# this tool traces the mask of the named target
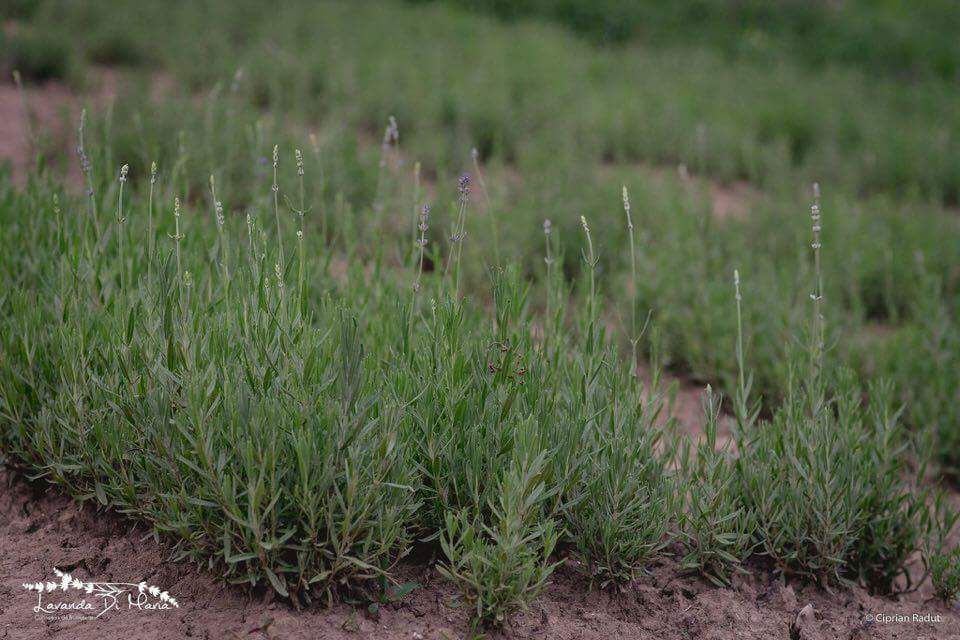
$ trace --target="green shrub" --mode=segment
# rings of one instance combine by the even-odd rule
[[[29,28],[9,34],[0,34],[0,47],[4,52],[0,58],[6,77],[13,70],[18,71],[24,79],[40,82],[51,80],[63,80],[68,77],[72,63],[72,54],[71,49],[61,33]]]
[[[929,566],[931,574],[931,580],[937,596],[950,606],[960,595],[960,547],[956,547],[949,552],[935,554],[929,560]]]
[[[869,390],[870,407],[861,408],[861,391],[848,373],[842,373],[832,381],[835,390],[829,396],[816,389],[795,390],[768,423],[761,424],[741,442],[738,467],[751,508],[755,510],[761,547],[781,571],[827,584],[861,582],[880,592],[890,592],[896,579],[906,573],[910,556],[922,547],[930,524],[925,504],[930,492],[909,481],[908,444],[897,412],[890,409],[891,393],[890,385],[872,385]]]
[[[881,357],[884,361],[882,366],[890,372],[910,423],[925,431],[935,442],[935,454],[945,473],[955,478],[960,477],[960,323],[956,320],[959,309],[951,308],[950,297],[943,289],[942,280],[922,267],[917,274],[919,293],[910,311],[916,323],[897,332]]]
[[[693,455],[686,451],[682,452],[681,459],[687,467],[682,477],[685,496],[679,531],[686,554],[681,559],[681,568],[699,572],[718,585],[728,585],[732,572],[744,570],[742,564],[753,550],[756,525],[753,511],[744,501],[738,489],[734,455],[730,449],[730,441],[718,446],[717,433],[720,410],[720,399],[709,386],[702,401],[704,417],[704,433]]]
[[[139,40],[135,34],[121,24],[105,23],[101,28],[93,30],[85,47],[85,55],[92,62],[100,65],[115,66],[141,66],[151,61],[152,55],[144,40]]]
[[[891,383],[873,382],[866,388],[867,404],[863,401],[864,392],[852,371],[827,360],[826,326],[821,251],[823,234],[819,187],[814,185],[815,200],[811,208],[812,232],[812,320],[803,338],[797,341],[790,358],[787,395],[768,421],[757,422],[746,401],[748,390],[743,371],[742,332],[738,338],[737,357],[740,368],[739,392],[736,404],[738,447],[736,466],[744,497],[756,520],[756,536],[763,552],[779,571],[828,585],[859,583],[879,592],[891,592],[900,576],[909,580],[908,566],[914,553],[925,549],[936,527],[927,504],[934,492],[922,483],[927,460],[925,450],[913,446],[900,418],[902,410],[893,408],[893,391]],[[741,289],[735,276],[738,323],[740,327]]]
[[[604,415],[588,422],[580,445],[583,449],[577,471],[577,480],[562,510],[565,525],[571,536],[577,554],[590,569],[591,577],[604,586],[614,582],[623,583],[636,578],[646,563],[657,557],[668,543],[676,520],[676,483],[666,463],[668,456],[658,451],[664,431],[655,422],[658,412],[658,399],[648,404],[636,403],[631,396],[613,387],[605,401],[613,408]]]
[[[549,560],[557,540],[557,532],[553,520],[542,518],[544,502],[550,497],[541,479],[546,466],[546,457],[541,455],[536,458],[522,460],[512,465],[500,482],[497,502],[490,505],[490,524],[479,522],[465,513],[447,513],[445,530],[441,534],[441,545],[448,562],[438,568],[443,575],[458,585],[469,608],[473,623],[496,627],[502,626],[513,612],[528,605],[542,590],[556,565]]]

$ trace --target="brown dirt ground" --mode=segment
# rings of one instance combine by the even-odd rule
[[[95,109],[104,109],[116,98],[120,78],[114,70],[107,68],[98,68],[91,74],[90,85],[83,95],[79,96],[62,82],[51,80],[39,84],[25,83],[22,91],[11,82],[0,82],[0,164],[9,163],[15,185],[23,186],[38,152],[54,162],[57,168],[65,177],[67,186],[78,190],[83,181],[75,151],[76,143],[76,128],[79,123],[81,109],[86,103]],[[158,88],[165,86],[166,78],[159,75],[155,84]]]
[[[273,601],[262,591],[221,584],[212,574],[187,563],[172,562],[170,545],[155,542],[142,528],[114,514],[79,505],[47,485],[27,482],[8,469],[0,469],[0,640],[68,639],[73,640],[220,638],[281,639],[285,640],[382,638],[415,640],[470,637],[464,610],[452,606],[456,594],[429,563],[400,567],[401,578],[425,585],[397,604],[384,607],[376,621],[363,610],[346,604],[296,611],[283,602]],[[598,640],[607,638],[677,640],[787,639],[799,611],[809,603],[816,613],[797,637],[811,640],[902,639],[960,639],[960,614],[918,592],[897,600],[873,597],[860,590],[830,594],[812,587],[785,586],[760,570],[723,590],[697,578],[680,576],[674,561],[655,567],[651,575],[614,594],[589,589],[581,567],[569,559],[556,573],[545,594],[504,631],[490,636],[517,639]],[[180,608],[168,611],[112,611],[100,619],[62,621],[35,617],[36,596],[22,588],[22,583],[50,578],[54,566],[86,580],[155,583],[180,601]],[[867,614],[940,615],[940,622],[867,622]]]
[[[64,110],[73,111],[74,100],[70,90],[59,83],[51,82],[35,87],[26,87],[23,95],[12,83],[0,83],[0,163],[9,163],[15,184],[23,185],[34,154],[34,148],[40,141],[64,137],[63,120]]]

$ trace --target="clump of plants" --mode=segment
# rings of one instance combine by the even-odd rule
[[[914,274],[918,282],[918,292],[911,310],[911,315],[916,318],[915,324],[899,330],[883,351],[884,368],[890,371],[899,401],[904,403],[906,418],[936,441],[933,454],[942,471],[956,481],[960,476],[960,373],[960,309],[945,291],[943,281],[926,267],[922,256],[918,256],[918,263]]]
[[[881,592],[892,592],[899,578],[910,586],[909,562],[913,553],[924,549],[936,526],[928,505],[933,492],[921,483],[927,460],[922,450],[912,446],[900,419],[900,411],[892,406],[892,389],[888,383],[873,383],[866,389],[867,405],[863,401],[863,390],[850,371],[840,367],[828,367],[820,258],[821,240],[821,214],[818,195],[811,209],[814,261],[813,312],[805,347],[794,351],[787,397],[768,420],[758,422],[742,400],[737,402],[738,435],[736,468],[743,496],[756,521],[755,535],[761,551],[781,572],[829,585],[859,583]],[[741,390],[746,387],[741,373]]]
[[[3,46],[4,53],[0,55],[0,68],[8,78],[14,70],[27,81],[43,82],[53,80],[66,80],[73,70],[75,63],[72,58],[69,44],[62,33],[45,29],[28,28],[10,33],[0,34],[0,42]]]
[[[681,544],[685,551],[680,562],[682,569],[699,572],[718,585],[728,585],[733,572],[744,571],[742,564],[755,548],[756,522],[753,511],[738,490],[737,477],[734,471],[736,458],[729,441],[720,444],[717,439],[721,408],[719,396],[708,386],[702,401],[704,418],[704,433],[692,455],[686,450],[682,451],[684,500],[678,531]]]
[[[669,455],[657,450],[665,431],[653,422],[658,414],[653,404],[638,403],[636,397],[618,385],[609,388],[609,395],[598,399],[609,404],[612,409],[594,418],[588,417],[582,434],[581,451],[575,478],[561,508],[564,526],[568,532],[576,554],[590,570],[591,577],[604,587],[610,584],[623,584],[636,578],[649,562],[661,555],[670,540],[677,514],[676,480],[668,467]],[[625,380],[622,376],[619,385],[637,384],[632,380]]]
[[[589,225],[585,217],[580,217],[585,240],[582,255],[585,266],[583,285],[585,301],[578,319],[580,334],[586,338],[586,350],[580,359],[566,363],[584,383],[579,418],[576,467],[568,471],[568,482],[559,509],[576,554],[589,569],[591,577],[603,586],[625,583],[635,578],[648,562],[660,555],[669,542],[676,516],[675,479],[668,466],[673,454],[673,442],[664,442],[665,427],[656,423],[664,404],[656,380],[646,392],[634,374],[633,365],[623,368],[616,353],[606,347],[596,271],[599,260]],[[633,228],[628,197],[625,188],[623,194],[628,230],[632,238]],[[632,313],[630,340],[635,347],[637,332],[636,315]],[[631,242],[631,261],[635,259],[635,250]]]
[[[477,518],[476,514],[448,512],[440,540],[447,562],[439,566],[440,573],[459,586],[474,625],[501,627],[512,613],[527,606],[543,589],[557,564],[550,559],[558,539],[558,532],[553,519],[543,517],[544,506],[551,496],[542,479],[547,465],[546,456],[542,453],[535,458],[520,460],[511,466],[498,485],[499,498],[489,505],[489,523]]]
[[[451,215],[455,236],[445,245],[430,238],[430,210],[416,203],[414,267],[390,265],[381,248],[364,247],[373,267],[362,269],[359,251],[344,275],[334,273],[328,253],[336,250],[313,209],[303,153],[293,153],[297,179],[283,181],[284,155],[278,145],[265,148],[271,169],[251,184],[252,201],[243,210],[229,206],[229,184],[210,177],[201,198],[181,175],[182,157],[167,174],[158,162],[147,168],[125,163],[110,177],[100,165],[105,154],[89,152],[90,129],[82,128],[79,152],[87,192],[75,199],[40,181],[23,193],[6,188],[2,241],[21,248],[0,260],[4,288],[0,345],[0,439],[5,453],[38,476],[146,522],[175,543],[179,555],[216,569],[230,582],[268,586],[297,605],[361,592],[375,602],[378,585],[387,591],[393,568],[418,538],[442,542],[445,574],[460,587],[476,624],[500,625],[542,591],[557,561],[550,556],[559,542],[573,548],[604,580],[629,578],[663,550],[675,518],[671,478],[655,421],[659,405],[617,361],[616,348],[601,326],[596,280],[591,269],[587,312],[579,322],[567,324],[558,279],[551,294],[554,318],[542,344],[530,330],[529,287],[516,267],[493,270],[493,313],[484,313],[462,296],[465,272],[475,267],[463,258],[471,180],[460,178]],[[358,245],[372,238],[344,235],[338,241]]]
[[[936,595],[946,603],[951,605],[960,595],[960,547],[956,547],[948,552],[934,554],[929,560],[929,568],[932,582]]]

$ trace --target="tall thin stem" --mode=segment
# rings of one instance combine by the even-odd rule
[[[89,220],[93,228],[95,241],[100,237],[98,218],[96,211],[95,194],[92,172],[92,165],[85,149],[85,141],[86,110],[82,109],[80,117],[80,121],[78,129],[78,144],[77,151],[81,169],[87,184],[87,193]]]
[[[157,179],[157,166],[156,162],[151,162],[151,172],[148,203],[148,227],[147,231],[148,241],[148,282],[152,282],[152,265],[154,257],[155,241],[153,230],[153,201],[155,184]]]
[[[174,202],[175,233],[172,237],[175,243],[175,249],[177,268],[178,282],[183,283],[183,278],[180,243],[184,236],[181,234],[180,229],[181,205],[179,197],[175,197]]]
[[[422,208],[419,215],[419,222],[417,228],[419,231],[419,238],[415,238],[415,243],[418,248],[419,255],[416,278],[413,284],[410,309],[408,323],[408,334],[412,332],[413,320],[416,302],[416,296],[420,289],[425,255],[425,248],[427,244],[426,233],[429,227],[429,222],[430,206],[425,204]]]
[[[126,163],[120,168],[118,198],[117,226],[118,242],[118,251],[120,266],[120,285],[122,290],[126,290],[125,281],[125,275],[126,267],[123,247],[124,225],[126,220],[123,214],[123,193],[129,167]]]
[[[588,266],[589,272],[590,289],[589,308],[589,315],[591,323],[596,319],[596,307],[595,268],[597,264],[590,230],[585,216],[581,215],[581,225],[584,230],[588,247],[588,253],[584,258]]]
[[[305,260],[304,237],[304,233],[302,229],[298,229],[297,233],[298,247],[298,305],[302,312],[305,299],[304,280],[305,282]]]
[[[284,255],[282,235],[282,230],[279,213],[279,199],[278,168],[278,144],[273,147],[273,182],[272,187],[274,208],[277,231],[277,237],[279,252],[279,261],[282,266],[284,263]]]
[[[253,219],[249,211],[246,214],[246,224],[248,235],[248,243],[249,253],[252,260],[254,254],[252,234],[253,234]]]
[[[416,279],[414,283],[414,292],[419,291],[423,270],[426,243],[427,245],[426,233],[429,227],[429,222],[430,206],[425,204],[422,208],[419,217],[419,221],[418,228],[419,232],[419,237],[415,242],[419,250],[418,267]]]
[[[811,207],[812,237],[811,247],[814,255],[815,283],[816,290],[810,295],[814,305],[813,328],[813,338],[815,342],[811,351],[813,373],[814,379],[819,380],[822,374],[825,345],[825,321],[823,313],[823,281],[821,263],[821,228],[820,188],[818,183],[814,183],[813,187],[814,195],[814,201]]]
[[[218,248],[217,252],[222,266],[225,283],[229,283],[228,253],[227,236],[224,229],[225,223],[225,217],[222,203],[217,197],[215,182],[215,177],[211,175],[209,181],[211,196],[213,203],[215,218],[215,222],[218,233]]]
[[[399,145],[399,129],[395,117],[391,115],[388,119],[388,123],[384,131],[384,135],[382,140],[378,172],[378,176],[374,203],[373,207],[375,212],[379,214],[383,209],[383,191],[385,179],[385,175],[388,168],[388,158],[391,148]]]
[[[300,206],[297,212],[299,217],[299,227],[297,231],[298,249],[298,305],[302,311],[304,301],[305,257],[304,248],[304,220],[306,208],[305,197],[304,175],[305,175],[303,156],[301,149],[295,149],[295,156],[299,186],[299,194]]]
[[[737,332],[736,357],[738,368],[738,377],[736,394],[734,400],[734,413],[737,425],[737,437],[740,445],[745,444],[738,439],[746,437],[752,426],[756,421],[759,410],[759,404],[750,405],[750,391],[752,384],[752,377],[746,374],[744,343],[743,333],[742,302],[741,284],[739,271],[734,269],[734,281],[737,321]]]
[[[454,291],[455,297],[459,297],[459,290],[461,266],[462,246],[465,235],[465,221],[466,207],[470,191],[470,174],[463,174],[458,181],[458,214],[450,240],[452,245],[445,270],[445,276],[450,270],[451,264],[455,258],[456,264],[454,278]]]
[[[628,192],[625,184],[622,188],[622,200],[627,222],[630,249],[631,259],[631,276],[632,280],[631,285],[633,289],[631,299],[631,334],[630,338],[632,359],[631,364],[631,372],[637,374],[637,346],[639,339],[637,331],[637,305],[638,287],[634,230],[631,214],[631,207]]]
[[[545,343],[548,336],[547,328],[552,320],[552,287],[553,279],[552,268],[554,260],[551,249],[551,245],[552,223],[550,219],[545,219],[543,223],[543,227],[545,247],[546,281],[546,318],[544,324],[544,334]]]
[[[298,212],[302,220],[305,213],[306,207],[305,207],[304,164],[302,151],[298,148],[295,151],[295,157],[299,186],[299,195],[300,207]]]
[[[736,354],[738,366],[738,389],[741,398],[746,394],[743,340],[742,311],[741,307],[742,301],[739,271],[735,268],[734,273],[735,296],[737,321],[737,341]]]

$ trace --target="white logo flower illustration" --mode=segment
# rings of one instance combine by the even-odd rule
[[[135,583],[97,582],[92,581],[86,582],[54,568],[53,573],[59,580],[58,582],[50,581],[44,582],[26,583],[22,585],[26,590],[40,593],[45,592],[52,592],[57,590],[66,591],[72,589],[82,591],[87,594],[115,600],[118,596],[126,592],[136,592],[156,598],[161,602],[177,608],[179,604],[176,599],[157,586],[149,585],[145,582]]]

